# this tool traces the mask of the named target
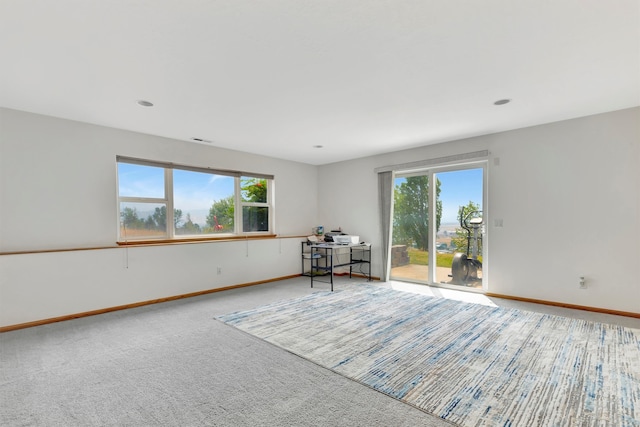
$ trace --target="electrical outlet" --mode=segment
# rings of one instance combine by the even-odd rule
[[[222,274],[222,269],[221,267],[217,267],[217,273],[218,275]]]
[[[580,276],[579,281],[579,288],[581,289],[585,289],[587,288],[586,281],[584,276]]]

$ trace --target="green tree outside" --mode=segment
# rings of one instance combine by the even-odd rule
[[[243,232],[258,231],[268,231],[269,221],[268,217],[269,210],[266,206],[242,206]],[[243,177],[241,183],[241,197],[243,202],[254,203],[267,203],[267,183],[266,179]]]
[[[252,178],[242,178],[241,185],[241,191],[242,201],[246,202],[263,203],[267,203],[267,186],[266,179]]]
[[[156,207],[153,213],[151,214],[145,219],[140,218],[136,208],[126,207],[121,211],[121,220],[125,229],[137,229],[160,230],[166,230],[166,206]],[[182,211],[179,209],[174,209],[174,226],[179,229],[179,225],[182,220]]]
[[[429,237],[428,210],[428,204],[429,178],[425,175],[420,176],[407,177],[405,181],[395,188],[394,197],[393,238],[393,244],[402,244],[425,251],[428,249]],[[436,178],[436,230],[439,230],[442,213],[442,202],[439,198],[440,192],[440,181]]]
[[[182,226],[176,228],[176,233],[179,234],[189,235],[192,234],[201,234],[202,230],[199,224],[193,223],[191,217],[190,213],[187,213],[186,220]]]
[[[204,231],[207,233],[224,232],[228,233],[234,231],[234,217],[235,211],[234,200],[234,196],[232,195],[216,201],[212,205],[206,219],[207,226]]]
[[[183,219],[183,212],[179,209],[174,209],[174,227],[176,234],[229,233],[234,231],[235,209],[235,198],[233,194],[225,198],[214,201],[206,218],[206,226],[202,227],[192,221],[190,213],[185,214],[187,219]],[[166,230],[167,218],[165,205],[157,208],[146,218],[141,218],[135,208],[125,207],[121,212],[121,221],[124,229],[153,230]],[[242,178],[241,195],[242,201],[246,203],[267,203],[267,179],[248,178]],[[263,231],[268,230],[268,208],[263,206],[243,206],[243,212],[244,226],[243,231]]]
[[[145,224],[144,220],[140,219],[138,215],[136,208],[126,207],[121,211],[121,222],[125,228],[134,229],[138,229],[145,228]]]

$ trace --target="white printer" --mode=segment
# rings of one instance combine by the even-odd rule
[[[357,244],[361,241],[360,240],[359,236],[351,235],[336,235],[332,236],[334,242],[338,244]]]

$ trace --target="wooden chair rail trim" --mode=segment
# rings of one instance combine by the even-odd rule
[[[186,238],[164,239],[150,240],[120,241],[116,242],[118,246],[141,246],[162,245],[166,245],[190,243],[217,242],[247,240],[252,240],[273,239],[277,237],[274,233],[269,235],[239,236],[212,237],[194,238]]]
[[[195,244],[208,243],[217,243],[247,240],[281,239],[298,238],[305,238],[306,236],[299,235],[281,236],[275,235],[245,236],[238,236],[219,238],[203,238],[181,239],[145,241],[123,242],[117,242],[112,246],[81,247],[77,248],[62,248],[20,251],[12,251],[0,252],[0,256],[48,253],[82,251],[99,250],[116,249],[124,247],[166,246],[171,245]]]

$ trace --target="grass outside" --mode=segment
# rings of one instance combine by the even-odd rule
[[[413,248],[408,248],[408,252],[410,261],[410,264],[423,265],[428,265],[428,261],[429,255],[428,251],[424,251]],[[437,267],[442,267],[451,268],[454,255],[454,253],[438,253],[436,259],[437,263]],[[481,257],[477,258],[482,261]]]
[[[428,265],[428,261],[429,255],[428,251],[424,251],[413,248],[408,248],[408,252],[410,260],[410,264],[423,265]],[[451,268],[454,253],[438,253],[436,259],[437,257],[437,266],[442,267]]]

